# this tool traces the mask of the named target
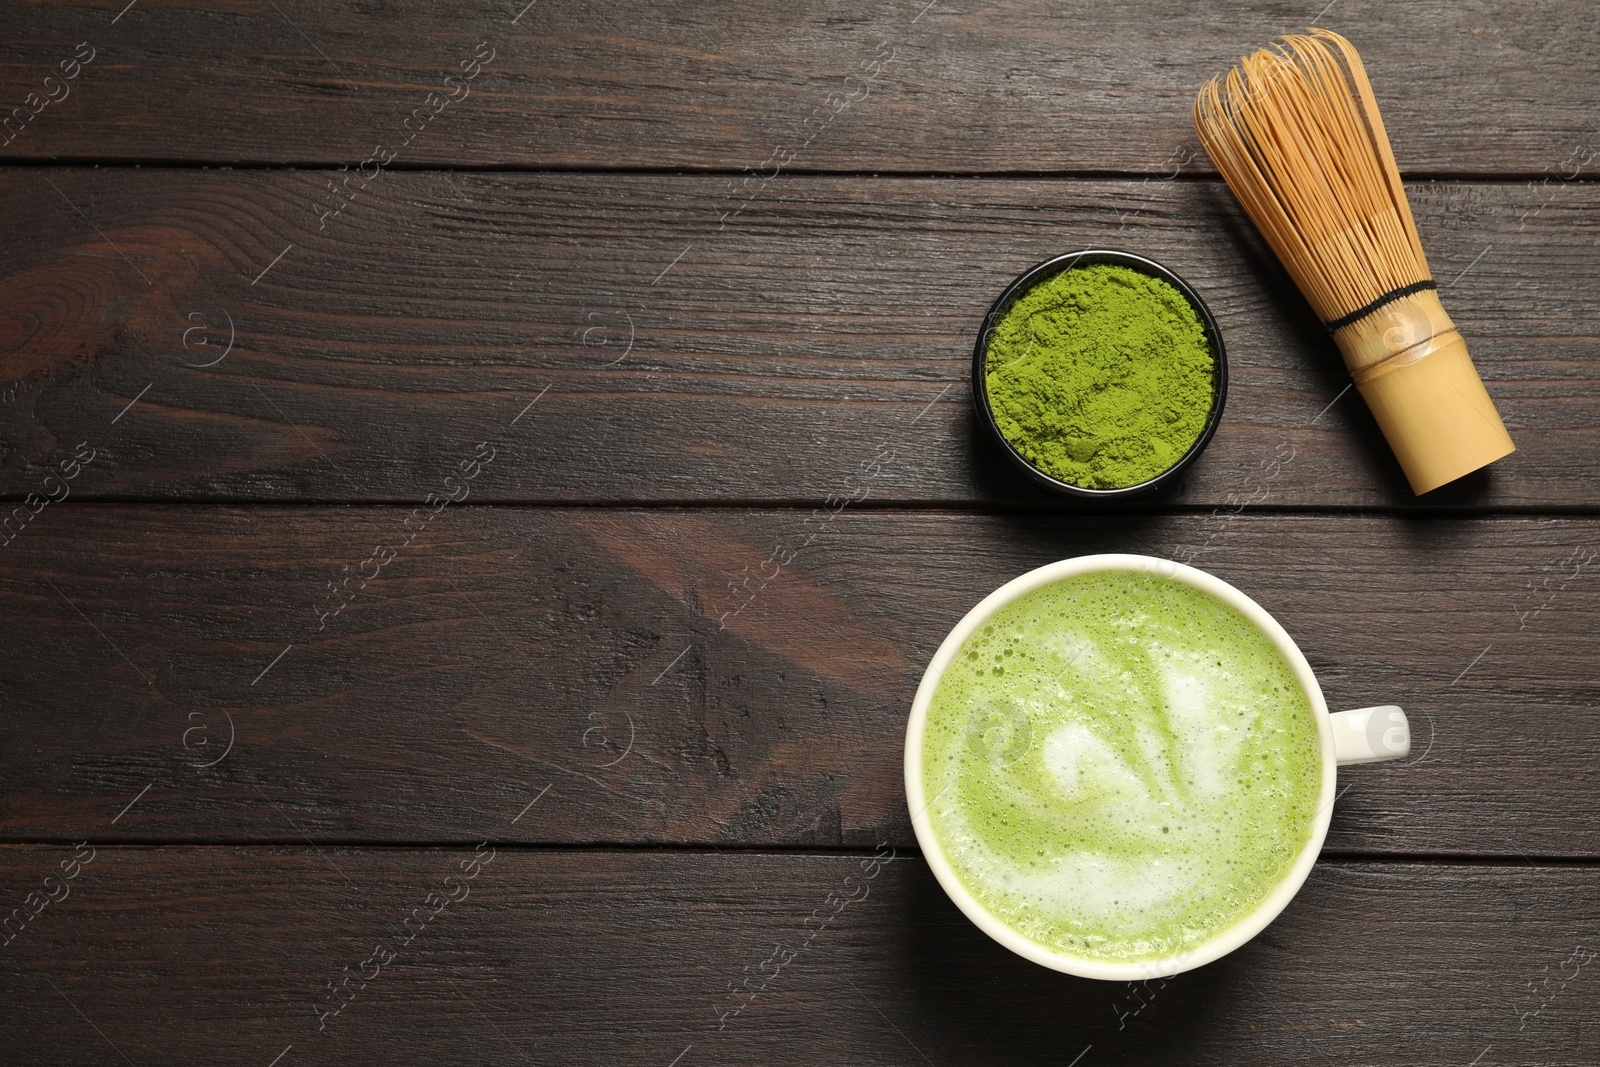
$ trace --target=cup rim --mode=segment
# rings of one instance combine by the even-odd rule
[[[1220,424],[1228,390],[1227,358],[1220,328],[1205,301],[1186,281],[1164,264],[1133,253],[1115,249],[1089,248],[1045,259],[1017,276],[993,301],[983,320],[974,349],[971,374],[975,405],[979,419],[1012,466],[1037,486],[1058,495],[1081,500],[1112,500],[1139,495],[1174,482],[1207,447]],[[1195,309],[1213,349],[1213,401],[1200,436],[1171,466],[1148,479],[1130,486],[1111,488],[1084,487],[1060,479],[1033,465],[1000,430],[987,394],[986,361],[988,342],[997,323],[1014,299],[1046,278],[1069,269],[1102,263],[1123,266],[1157,277],[1175,287]]]
[[[1319,856],[1331,820],[1336,781],[1334,742],[1326,701],[1308,661],[1282,626],[1253,599],[1218,577],[1182,563],[1138,554],[1097,554],[1071,558],[1036,568],[1002,585],[967,612],[937,649],[921,679],[907,724],[904,771],[907,800],[915,834],[924,858],[947,895],[972,922],[1004,947],[1042,966],[1087,978],[1112,981],[1134,981],[1170,976],[1208,964],[1240,947],[1271,923],[1298,893]],[[1321,748],[1321,785],[1309,838],[1290,867],[1258,907],[1192,950],[1160,958],[1128,962],[1110,962],[1061,953],[1019,933],[994,915],[969,892],[952,869],[934,832],[922,776],[923,746],[928,710],[939,681],[967,639],[997,611],[1027,593],[1058,580],[1082,574],[1117,570],[1156,574],[1179,580],[1213,595],[1239,610],[1268,636],[1288,662],[1310,704]]]

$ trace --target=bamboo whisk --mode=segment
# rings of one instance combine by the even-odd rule
[[[1415,493],[1422,494],[1511,453],[1515,448],[1467,353],[1466,346],[1440,303],[1372,89],[1356,50],[1343,36],[1316,28],[1308,34],[1286,36],[1203,85],[1194,103],[1193,120],[1201,141],[1223,177],[1333,337],[1357,386],[1393,449]]]

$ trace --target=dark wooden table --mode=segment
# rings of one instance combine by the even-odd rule
[[[0,471],[4,658],[0,671],[0,1060],[7,1064],[1081,1064],[1592,1064],[1600,1061],[1600,712],[1600,495],[1600,212],[1600,26],[1580,0],[1060,4],[1038,2],[530,3],[4,3],[0,65]],[[1238,585],[1278,616],[1306,651],[1335,708],[1400,701],[1416,729],[1409,761],[1348,771],[1324,858],[1283,918],[1238,953],[1151,991],[1074,979],[1027,964],[985,939],[944,897],[914,848],[900,777],[903,722],[922,667],[957,618],[995,586],[1040,563],[1100,550],[1183,558]],[[1348,34],[1366,55],[1436,275],[1520,450],[1487,472],[1415,500],[1317,324],[1199,151],[1188,118],[1195,87],[1252,46],[1315,21]],[[1002,285],[1036,260],[1084,246],[1118,246],[1165,261],[1203,292],[1225,331],[1233,381],[1223,428],[1178,493],[1107,512],[1068,507],[1025,486],[976,435],[966,375],[978,318]],[[889,857],[860,898],[810,939],[805,920],[874,855]]]

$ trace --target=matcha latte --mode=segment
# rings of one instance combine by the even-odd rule
[[[942,675],[929,704],[922,748],[922,773],[931,829],[953,872],[970,894],[1001,923],[1051,951],[1111,964],[1175,957],[1198,947],[1256,910],[1285,877],[1312,837],[1323,773],[1316,715],[1290,664],[1268,636],[1238,609],[1184,581],[1128,570],[1099,570],[1058,579],[1006,603],[967,639]]]

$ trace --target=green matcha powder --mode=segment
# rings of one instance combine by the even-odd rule
[[[1122,266],[1097,264],[1065,270],[1032,286],[1012,302],[995,325],[986,350],[986,386],[989,403],[1001,433],[1030,464],[1061,481],[1087,488],[1125,488],[1150,480],[1174,465],[1202,435],[1213,401],[1213,353],[1198,313],[1181,292],[1162,279]]]

